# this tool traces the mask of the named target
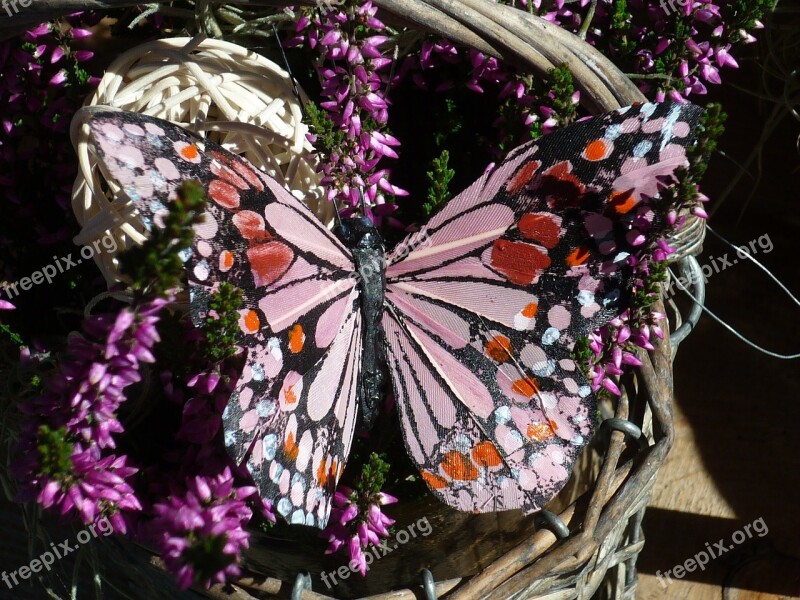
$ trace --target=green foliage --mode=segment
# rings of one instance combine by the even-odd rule
[[[188,537],[190,546],[184,550],[182,558],[189,564],[194,567],[194,580],[197,585],[201,585],[234,562],[237,558],[233,555],[226,553],[224,549],[228,542],[226,534],[210,535],[198,535],[191,532]]]
[[[39,443],[37,450],[41,458],[41,465],[40,472],[49,475],[54,481],[63,481],[73,473],[73,466],[71,456],[74,449],[74,444],[64,426],[54,430],[47,425],[40,425],[38,432]]]
[[[334,149],[339,148],[346,142],[346,132],[338,128],[329,116],[327,112],[312,102],[308,102],[305,106],[306,119],[311,133],[316,136],[316,140],[314,144],[316,151],[323,155],[329,155]]]
[[[697,143],[688,149],[687,154],[690,164],[690,172],[696,181],[701,179],[706,170],[711,156],[717,147],[718,141],[724,130],[724,123],[728,115],[722,110],[721,105],[713,103],[706,106],[698,128]]]
[[[629,39],[628,35],[631,28],[632,15],[628,7],[627,0],[613,0],[611,8],[611,37],[621,57],[631,57],[637,50],[636,43]]]
[[[594,358],[594,354],[589,346],[590,339],[587,335],[576,340],[571,353],[572,358],[584,374],[588,376],[590,365]]]
[[[2,332],[15,344],[20,347],[25,345],[24,341],[20,335],[15,332],[6,324],[0,322],[0,332]]]
[[[354,486],[354,490],[359,498],[371,498],[380,493],[385,483],[387,474],[389,473],[390,465],[387,461],[385,454],[372,452],[363,467],[360,476]],[[372,503],[368,501],[367,504]]]
[[[548,71],[548,75],[545,82],[546,87],[550,90],[550,95],[552,99],[551,105],[555,112],[554,116],[561,126],[567,125],[573,122],[577,115],[577,105],[573,102],[572,97],[575,92],[573,77],[569,67],[565,64]]]
[[[642,285],[637,287],[634,292],[632,301],[632,305],[641,311],[646,311],[660,298],[661,286],[667,279],[667,273],[668,267],[666,262],[657,262],[653,261],[648,263],[649,275],[642,280]]]
[[[572,123],[577,117],[578,106],[572,100],[575,90],[573,76],[566,64],[549,70],[545,78],[535,78],[531,75],[516,74],[516,80],[524,85],[526,94],[534,100],[524,106],[514,93],[507,97],[499,106],[500,121],[503,122],[506,130],[498,144],[499,149],[505,154],[528,139],[536,139],[543,135],[542,118],[533,108],[545,104],[553,109],[550,116],[562,126]],[[536,117],[528,126],[522,125],[529,114]]]
[[[237,350],[237,346],[239,311],[243,303],[241,290],[226,281],[220,284],[218,292],[213,295],[209,303],[209,313],[205,320],[205,343],[203,347],[205,356],[211,361],[216,363],[221,362],[235,354]],[[217,316],[211,316],[213,312]]]
[[[430,183],[427,194],[427,201],[423,206],[423,212],[426,217],[429,217],[440,209],[451,197],[451,193],[449,185],[455,175],[455,171],[449,168],[449,160],[450,156],[448,150],[442,150],[439,157],[433,159],[432,164],[433,170],[426,172],[426,176]]]
[[[751,30],[755,28],[757,21],[762,21],[766,15],[774,9],[778,0],[729,0],[728,2],[720,3],[720,11],[726,24],[729,41],[734,42],[740,41],[740,30]]]
[[[434,143],[437,148],[444,148],[446,145],[450,136],[461,132],[464,126],[463,117],[458,109],[457,103],[451,98],[446,98],[444,102],[444,110],[438,120],[442,125],[433,135]]]
[[[185,270],[184,264],[178,253],[189,249],[194,238],[193,225],[199,223],[206,201],[204,190],[197,181],[184,181],[178,189],[176,200],[169,205],[169,213],[164,218],[164,229],[153,228],[150,238],[140,246],[129,249],[120,256],[120,271],[131,279],[131,287],[138,296],[164,296],[168,291],[179,287]]]

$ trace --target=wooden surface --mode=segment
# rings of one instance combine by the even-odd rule
[[[639,562],[641,600],[724,600],[800,598],[800,362],[769,358],[744,345],[706,316],[680,349],[675,363],[676,407],[676,444],[660,473],[644,523],[646,543]],[[797,250],[800,237],[800,156],[796,147],[800,123],[786,117],[765,147],[761,182],[754,168],[709,222],[729,239],[745,244],[767,234],[774,247],[768,254],[759,248],[758,257],[800,297],[800,270],[797,265]],[[709,278],[707,306],[766,348],[787,353],[800,352],[800,308],[789,300],[755,267],[738,263]],[[732,159],[716,156],[703,190],[713,199],[739,169],[732,161],[743,162],[763,131],[766,112],[749,96],[727,86],[720,96],[729,115],[728,130],[720,145]],[[730,547],[733,534],[761,517],[769,530],[765,536],[754,535],[707,565],[668,585],[661,585],[655,572],[664,573],[720,540]],[[725,80],[755,90],[759,73],[752,62],[740,60],[742,71]],[[731,250],[710,238],[700,261],[701,265]],[[756,193],[742,219],[736,223],[746,199],[755,185]]]

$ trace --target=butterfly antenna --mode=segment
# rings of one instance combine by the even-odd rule
[[[307,120],[307,116],[304,103],[303,102],[299,92],[299,87],[296,79],[294,76],[290,66],[276,27],[274,22],[271,24],[277,43],[280,52],[286,69],[291,81],[293,92],[300,107],[304,122]]]
[[[399,45],[395,44],[393,52],[392,61],[390,71],[387,80],[387,84],[386,89],[384,93],[384,97],[388,102],[389,93],[391,88],[391,84],[396,68],[398,58],[399,54]]]
[[[339,228],[343,228],[343,223],[340,215],[339,210],[338,204],[335,195],[331,201],[333,204],[336,223]]]
[[[360,188],[359,187],[360,205],[360,209],[362,214],[362,218],[367,216],[366,207],[366,202],[364,194],[362,189]]]

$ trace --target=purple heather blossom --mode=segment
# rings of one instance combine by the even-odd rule
[[[398,499],[382,491],[372,497],[365,506],[360,506],[353,489],[341,483],[334,494],[329,524],[321,534],[327,537],[329,543],[326,553],[332,553],[347,547],[350,558],[357,566],[362,576],[366,574],[367,567],[364,551],[370,545],[379,545],[382,538],[387,539],[390,534],[388,529],[396,522],[381,511],[381,506],[397,503]]]
[[[227,578],[240,576],[240,570],[238,564],[243,550],[249,547],[249,534],[246,528],[252,517],[252,511],[245,500],[256,494],[256,487],[236,487],[231,470],[227,467],[216,476],[197,476],[186,478],[181,487],[174,485],[166,498],[154,504],[152,508],[155,517],[146,527],[168,570],[176,575],[179,585],[185,589],[196,583],[208,586],[216,582],[225,582]]]
[[[0,41],[0,103],[3,107],[3,116],[0,121],[0,173],[5,174],[0,180],[0,203],[7,217],[17,223],[18,237],[49,245],[67,240],[72,236],[66,220],[51,231],[48,220],[34,217],[55,210],[60,213],[70,205],[71,191],[77,169],[67,132],[72,114],[80,106],[94,79],[90,78],[87,86],[79,77],[77,65],[92,54],[87,51],[74,52],[69,45],[70,38],[86,39],[99,16],[93,13],[67,16],[58,29],[45,22],[26,32],[18,39]],[[46,169],[50,176],[42,179],[41,174]]]
[[[408,195],[406,191],[389,182],[390,170],[383,168],[378,178],[374,178],[376,166],[384,158],[394,159],[398,157],[395,148],[401,143],[395,138],[379,129],[387,123],[389,103],[384,94],[388,86],[380,72],[392,65],[392,60],[384,56],[381,47],[388,39],[380,33],[386,26],[376,17],[377,8],[368,0],[362,4],[345,4],[320,7],[313,17],[302,15],[296,26],[296,36],[286,45],[295,46],[305,42],[319,54],[317,71],[321,80],[323,100],[320,104],[337,129],[345,132],[346,136],[340,148],[327,149],[328,155],[319,167],[323,177],[320,183],[328,189],[326,196],[329,200],[337,199],[347,206],[358,207],[363,192],[368,207],[385,204],[384,193],[400,196]],[[373,211],[378,224],[386,211]],[[366,123],[376,123],[378,128],[367,130]],[[313,143],[317,141],[312,133],[308,139]]]
[[[126,457],[107,453],[115,447],[114,435],[122,432],[123,428],[117,417],[119,407],[125,400],[124,388],[140,380],[141,364],[155,362],[151,350],[159,338],[155,327],[159,312],[171,299],[158,298],[135,308],[123,308],[117,315],[103,314],[88,317],[83,323],[84,335],[69,336],[67,353],[57,373],[48,380],[44,394],[22,405],[20,409],[25,415],[18,444],[18,460],[13,469],[21,484],[21,498],[37,499],[43,507],[57,510],[61,515],[77,514],[85,524],[104,514],[113,520],[116,532],[124,532],[126,528],[119,512],[141,510],[141,505],[128,481],[138,471],[126,464]],[[50,456],[46,457],[38,450],[46,438]],[[68,457],[67,464],[51,458],[59,453]]]

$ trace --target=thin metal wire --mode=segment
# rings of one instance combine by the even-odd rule
[[[737,251],[737,257],[741,258],[745,258],[751,261],[760,269],[764,272],[800,307],[800,301],[769,269],[762,264],[749,253],[746,246],[738,246],[729,241],[709,226],[707,224],[707,230],[724,243],[733,249]]]
[[[697,324],[702,314],[702,308],[705,301],[705,287],[703,275],[699,264],[695,256],[690,255],[681,259],[678,263],[681,275],[685,276],[687,280],[696,290],[697,297],[688,315],[677,329],[670,334],[671,356],[674,361],[680,343],[688,336]],[[673,278],[675,278],[674,274],[670,271]]]
[[[712,311],[702,304],[702,301],[695,297],[681,282],[675,275],[671,268],[669,270],[671,275],[675,280],[679,289],[685,293],[701,310],[705,312],[712,318],[747,345],[764,354],[771,357],[786,360],[791,360],[800,358],[800,353],[785,355],[768,350],[751,341],[740,333],[733,327],[720,318]]]
[[[558,515],[550,511],[543,509],[536,514],[535,521],[539,526],[547,529],[553,533],[559,540],[569,537],[570,531],[568,527]]]
[[[435,581],[430,570],[426,568],[427,569],[423,569],[421,575],[423,583],[423,588],[425,596],[425,600],[437,600],[437,596],[435,584]]]
[[[291,592],[291,600],[301,600],[304,594],[303,593],[305,590],[312,591],[312,580],[310,575],[306,572],[299,572],[296,577],[296,579]]]

